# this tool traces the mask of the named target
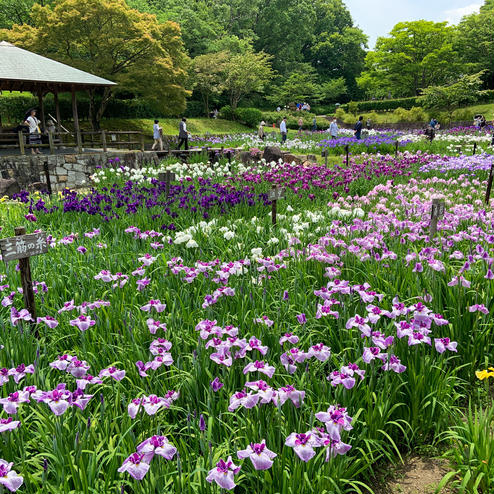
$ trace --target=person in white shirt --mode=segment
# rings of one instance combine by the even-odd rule
[[[287,129],[286,124],[287,118],[285,117],[283,117],[283,119],[280,125],[281,141],[282,144],[286,142],[287,138]]]
[[[151,149],[154,150],[158,144],[161,152],[163,149],[162,133],[162,129],[159,125],[159,120],[154,120],[153,131],[153,136],[154,142]]]
[[[36,110],[34,109],[30,111],[30,116],[25,120],[24,125],[27,125],[29,128],[29,144],[34,146],[41,144],[41,133],[39,127],[39,121],[36,116]],[[31,150],[32,154],[40,154],[40,150],[36,147],[32,147]]]
[[[332,139],[336,139],[338,135],[338,128],[336,118],[334,118],[331,123],[330,126],[329,131]]]

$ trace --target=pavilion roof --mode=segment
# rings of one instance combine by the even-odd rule
[[[75,90],[84,90],[97,87],[113,86],[117,84],[110,81],[86,72],[23,49],[5,41],[0,41],[0,90],[40,92],[44,93],[53,91],[64,92]]]

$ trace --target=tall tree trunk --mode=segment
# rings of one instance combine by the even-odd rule
[[[99,105],[97,105],[96,98],[96,91],[93,89],[88,91],[89,93],[89,115],[92,127],[92,130],[96,132],[100,130],[100,124],[102,117],[112,95],[111,88],[105,87],[103,93],[101,101]]]

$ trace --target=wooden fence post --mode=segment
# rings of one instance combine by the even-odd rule
[[[19,259],[20,272],[24,303],[26,308],[29,312],[33,320],[30,324],[35,325],[37,318],[34,294],[32,283],[32,279],[30,267],[30,261],[29,257]],[[14,230],[15,236],[25,235],[26,231],[25,227],[16,227]],[[35,338],[39,337],[37,328],[35,331]]]
[[[101,136],[103,151],[106,152],[107,152],[107,147],[106,134],[105,130],[101,130]]]
[[[485,202],[488,206],[489,203],[491,190],[494,177],[494,162],[491,166],[490,172],[488,180],[485,198]]]
[[[51,131],[49,131],[48,134],[48,138],[49,144],[50,154],[54,154],[55,151],[53,139],[53,135]]]
[[[277,201],[275,198],[272,202],[272,223],[275,227],[276,226],[277,218]],[[276,190],[276,186],[273,186],[273,190],[277,191]]]
[[[144,152],[145,150],[145,145],[144,134],[141,133],[140,136],[140,141],[141,151]]]
[[[21,155],[25,155],[24,136],[22,131],[19,131],[18,134],[19,146]]]
[[[52,193],[51,181],[49,171],[49,166],[47,162],[46,161],[43,165],[45,177],[47,188],[48,193],[51,195]]]

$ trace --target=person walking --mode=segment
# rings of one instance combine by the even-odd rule
[[[24,124],[29,127],[29,144],[35,146],[41,144],[41,132],[39,126],[40,121],[36,118],[36,110],[32,109],[30,112],[30,116],[26,118]],[[32,154],[41,154],[41,153],[38,147],[32,147],[31,150]]]
[[[371,129],[371,125],[372,123],[370,118],[367,118],[366,123],[367,132],[368,131],[372,130]]]
[[[314,115],[312,122],[312,132],[318,131],[317,130],[317,121],[315,116]]]
[[[360,116],[354,128],[354,133],[357,140],[360,140],[361,138],[361,134],[363,125],[362,120],[363,122],[363,116]]]
[[[178,146],[177,150],[181,148],[182,144],[184,144],[184,149],[188,151],[188,140],[189,134],[186,127],[186,119],[187,118],[183,117],[179,125],[179,132],[178,139],[179,137]]]
[[[298,121],[298,134],[301,134],[303,129],[303,122],[304,124],[302,117],[300,117]]]
[[[286,142],[287,138],[287,128],[286,124],[287,118],[285,115],[282,120],[280,124],[281,142],[283,144]]]
[[[264,121],[261,121],[258,130],[258,138],[264,141],[265,137],[265,133],[264,129],[265,123]]]
[[[330,126],[329,130],[331,137],[331,139],[337,139],[338,135],[338,127],[336,118],[334,118],[331,123]]]
[[[153,131],[153,136],[154,142],[151,149],[154,150],[158,145],[160,150],[161,151],[163,151],[162,129],[159,125],[159,120],[154,120]]]

